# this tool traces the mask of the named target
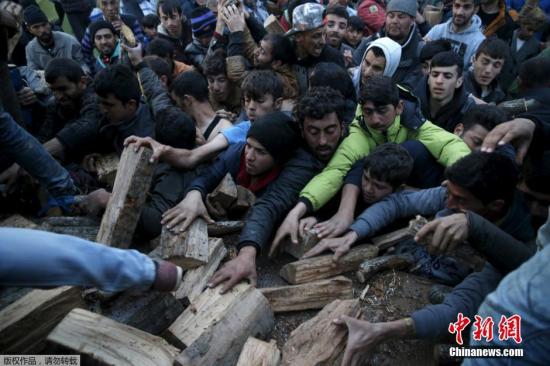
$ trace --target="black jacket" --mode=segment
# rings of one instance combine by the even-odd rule
[[[319,57],[315,57],[309,56],[296,62],[294,69],[298,82],[300,93],[300,95],[304,95],[309,87],[309,77],[315,65],[321,62],[331,62],[339,65],[343,68],[345,68],[345,62],[342,54],[337,50],[327,44],[326,43]]]

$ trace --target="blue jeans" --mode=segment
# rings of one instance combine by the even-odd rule
[[[154,281],[156,272],[154,263],[149,257],[134,250],[126,250],[113,248],[75,237],[28,229],[0,228],[0,286],[35,287],[54,287],[64,285],[93,286],[108,292],[116,292],[130,289],[140,291],[149,289]]]
[[[9,157],[12,159],[47,188],[51,195],[55,197],[68,196],[76,194],[77,190],[68,172],[50,155],[34,137],[16,123],[11,116],[0,108],[0,153]]]

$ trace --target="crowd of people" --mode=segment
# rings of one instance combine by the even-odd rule
[[[440,2],[409,0],[290,0],[53,0],[57,16],[52,22],[34,0],[0,3],[0,182],[2,214],[22,213],[32,215],[102,215],[112,193],[98,178],[94,163],[100,154],[121,154],[124,149],[150,148],[155,166],[152,182],[136,228],[136,241],[147,242],[159,236],[163,228],[182,233],[197,217],[213,221],[207,197],[227,174],[257,198],[248,212],[234,212],[245,221],[237,243],[238,254],[215,273],[209,286],[221,285],[223,293],[244,279],[256,285],[258,255],[277,255],[286,239],[295,244],[310,231],[322,239],[304,258],[333,252],[335,262],[355,245],[394,228],[401,220],[420,215],[433,219],[413,239],[400,242],[394,250],[415,260],[415,273],[442,284],[432,291],[433,303],[398,321],[375,323],[344,317],[334,321],[350,330],[343,364],[358,364],[363,354],[384,340],[398,337],[435,338],[445,336],[458,315],[522,315],[523,362],[549,363],[550,357],[549,317],[544,310],[549,289],[550,227],[547,221],[550,198],[550,2],[542,0],[444,0]],[[155,262],[136,252],[100,247],[80,239],[14,229],[0,229],[0,284],[25,286],[80,285],[91,284],[114,292],[128,287],[173,290],[181,280],[181,269],[166,262]],[[452,254],[454,249],[467,243],[487,261],[480,272],[469,262]],[[41,268],[44,261],[75,263],[72,267]],[[467,359],[468,364],[500,363],[502,359]],[[115,282],[106,275],[117,269],[124,272]],[[511,344],[497,337],[488,343],[503,347]],[[63,27],[65,14],[71,29]]]

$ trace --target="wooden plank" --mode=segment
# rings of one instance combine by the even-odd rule
[[[144,366],[171,366],[180,350],[170,345],[163,339],[140,330],[117,322],[104,316],[81,309],[73,309],[48,336],[47,340],[52,343],[74,352],[81,354],[86,365],[94,361],[102,365],[125,366],[139,365]]]
[[[152,177],[154,165],[149,162],[153,150],[141,147],[138,152],[134,152],[134,146],[130,145],[124,149],[120,162],[112,193],[104,215],[103,215],[100,227],[96,240],[97,242],[120,248],[128,248],[131,244],[131,240],[138,222],[140,216],[142,205],[145,201]]]
[[[16,215],[12,215],[5,219],[0,222],[0,227],[4,227],[21,228],[35,229],[38,228],[38,225],[32,221],[18,214],[14,214]]]
[[[219,293],[221,286],[213,289],[206,289],[165,332],[164,337],[177,347],[186,349],[176,358],[176,365],[224,366],[234,365],[238,359],[240,351],[249,336],[264,338],[270,333],[274,325],[274,317],[267,300],[258,290],[246,283],[240,283],[223,295]]]
[[[95,160],[95,166],[98,178],[100,182],[109,186],[113,188],[120,160],[119,156],[115,153],[102,155]]]
[[[185,269],[195,268],[206,263],[208,260],[209,249],[207,225],[205,220],[201,218],[195,219],[184,233],[173,233],[164,226],[162,228],[159,253],[161,258],[165,260],[170,261],[179,266]]]
[[[219,237],[238,232],[242,229],[244,225],[244,221],[216,221],[216,222],[208,224],[208,235],[211,237]]]
[[[182,283],[175,293],[175,297],[178,299],[188,303],[194,303],[205,288],[208,282],[228,252],[224,244],[222,239],[216,238],[211,238],[209,241],[209,255],[207,263],[197,268],[188,270],[183,277]]]
[[[320,240],[317,235],[316,231],[310,231],[305,233],[304,237],[301,237],[298,244],[294,244],[289,240],[287,240],[284,248],[286,253],[290,254],[292,256],[297,259],[300,259],[304,254],[315,246]]]
[[[227,173],[220,183],[215,189],[212,193],[208,194],[207,199],[211,204],[212,206],[216,207],[216,203],[217,204],[226,209],[230,207],[237,199],[238,195],[237,191],[237,187],[231,175],[232,174]]]
[[[348,278],[343,276],[339,276],[333,278],[311,282],[299,285],[289,286],[285,286],[259,289],[269,302],[274,313],[292,311],[298,311],[312,309],[320,309],[335,300],[340,299],[349,299],[353,298],[353,290],[352,281]]]
[[[299,284],[322,279],[338,275],[346,272],[355,271],[364,260],[378,256],[378,247],[366,244],[354,248],[349,252],[340,258],[337,263],[333,262],[333,255],[331,254],[305,259],[290,263],[282,267],[280,274],[285,280],[291,284]]]
[[[420,229],[424,225],[428,222],[427,219],[417,214],[416,218],[409,221],[409,226],[389,233],[372,238],[372,243],[378,247],[380,251],[386,250],[401,241],[405,239],[412,238]]]
[[[399,270],[408,268],[414,264],[414,260],[411,256],[403,255],[387,255],[379,257],[370,259],[363,262],[356,273],[359,282],[364,283],[374,276],[376,274],[383,271],[393,269],[397,269]]]
[[[276,343],[273,339],[269,343],[250,336],[246,342],[240,355],[236,366],[278,366],[280,362],[280,352],[277,347]]]
[[[325,365],[333,365],[338,358],[342,355],[345,348],[347,337],[347,331],[346,327],[335,325],[332,321],[339,316],[344,315],[356,317],[360,314],[360,306],[358,298],[351,300],[336,300],[328,305],[313,318],[303,323],[293,331],[283,348],[283,353],[282,366],[298,365],[302,366]]]
[[[76,287],[63,286],[50,290],[34,290],[0,311],[0,349],[4,354],[39,353],[44,346],[46,336],[73,308],[85,306],[80,294],[80,290]]]

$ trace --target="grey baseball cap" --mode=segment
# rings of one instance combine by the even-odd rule
[[[317,3],[307,3],[299,6],[294,9],[292,16],[292,23],[293,27],[289,31],[285,33],[286,36],[290,36],[300,32],[312,30],[322,27],[324,25],[323,21],[323,17],[324,7]]]

